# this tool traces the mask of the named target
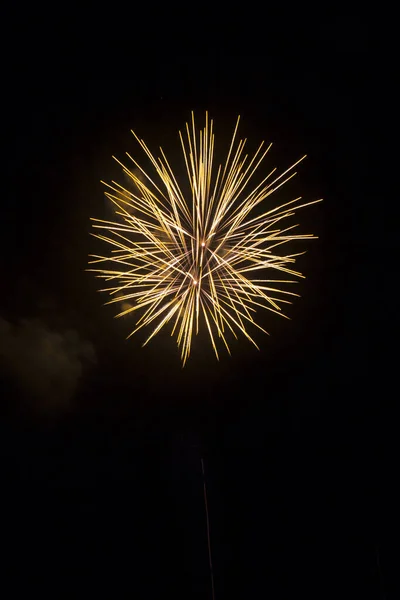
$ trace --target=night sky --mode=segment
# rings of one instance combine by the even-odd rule
[[[378,119],[374,84],[374,41],[367,17],[281,15],[266,23],[261,14],[231,15],[228,20],[189,15],[117,15],[65,14],[61,10],[52,16],[35,13],[6,17],[13,40],[4,56],[2,129],[3,153],[0,325],[1,464],[2,512],[2,598],[20,597],[20,592],[40,592],[42,598],[211,598],[201,460],[205,462],[216,598],[391,598],[396,562],[391,551],[395,396],[390,383],[395,354],[388,355],[389,310],[382,302],[388,291],[380,272],[388,222],[376,208],[381,201],[371,195],[371,131]],[[126,341],[131,321],[113,319],[114,307],[104,306],[95,277],[85,271],[89,254],[102,248],[90,235],[89,217],[109,218],[110,211],[99,180],[121,177],[111,155],[143,157],[130,132],[132,128],[154,149],[162,145],[172,163],[181,156],[178,134],[193,109],[200,120],[207,109],[215,122],[217,144],[226,149],[238,114],[242,116],[241,133],[255,146],[263,139],[274,142],[270,161],[284,169],[304,154],[308,155],[291,189],[309,200],[324,197],[324,202],[301,212],[302,231],[320,238],[295,247],[308,252],[297,262],[306,279],[297,286],[301,296],[288,311],[291,321],[268,315],[259,316],[271,335],[256,335],[260,353],[243,338],[218,363],[206,338],[197,338],[188,364],[182,371],[177,348],[166,332],[142,349],[140,334]]]

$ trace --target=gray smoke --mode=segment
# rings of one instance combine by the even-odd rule
[[[67,407],[76,392],[85,364],[96,363],[94,346],[89,342],[81,339],[78,333],[74,330],[58,331],[51,330],[46,324],[38,320],[23,320],[17,324],[13,324],[0,317],[0,368],[18,386],[22,393],[35,402],[39,408],[50,409],[58,409]]]

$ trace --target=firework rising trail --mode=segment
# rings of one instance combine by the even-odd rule
[[[142,139],[132,132],[153,167],[151,176],[127,153],[131,166],[127,167],[114,157],[130,182],[129,189],[116,182],[105,183],[107,198],[113,203],[117,217],[115,222],[93,219],[93,227],[106,233],[91,234],[112,246],[108,256],[91,255],[92,271],[110,284],[105,290],[113,297],[109,303],[122,303],[122,309],[117,318],[141,310],[136,325],[129,337],[142,328],[152,325],[152,330],[144,345],[166,325],[171,324],[171,335],[176,337],[184,366],[190,354],[193,335],[203,326],[207,330],[215,353],[218,359],[218,340],[222,340],[229,353],[228,334],[242,334],[258,348],[248,330],[253,326],[267,333],[255,320],[256,311],[261,307],[286,318],[280,306],[297,294],[281,288],[281,284],[295,283],[303,275],[291,268],[299,254],[278,254],[286,242],[314,238],[312,234],[294,235],[293,231],[298,225],[286,225],[288,219],[299,209],[321,201],[317,200],[304,203],[301,196],[277,207],[267,207],[255,214],[254,209],[295,176],[295,168],[305,156],[279,174],[272,168],[255,187],[249,185],[271,147],[261,143],[253,156],[244,155],[246,140],[237,140],[238,118],[225,163],[214,170],[214,127],[207,114],[204,130],[196,130],[193,112],[191,123],[186,125],[186,134],[179,133],[190,191],[185,193],[161,148],[161,157],[154,156]]]

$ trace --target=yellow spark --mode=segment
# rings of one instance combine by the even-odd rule
[[[258,306],[285,317],[279,303],[291,303],[286,299],[281,299],[275,294],[298,295],[264,283],[296,283],[294,279],[254,279],[252,275],[257,271],[270,269],[300,278],[304,275],[288,267],[299,254],[277,255],[275,249],[291,241],[315,238],[310,234],[294,235],[288,233],[298,225],[279,229],[280,223],[294,215],[296,210],[317,203],[322,199],[300,203],[302,198],[298,197],[254,216],[253,209],[297,175],[293,170],[305,157],[301,158],[271,181],[271,177],[276,171],[275,167],[253,188],[249,190],[249,184],[271,148],[271,143],[265,150],[263,141],[251,159],[243,155],[246,140],[236,141],[240,118],[238,116],[225,164],[213,169],[214,145],[213,121],[209,122],[207,112],[205,127],[197,132],[193,112],[190,126],[186,124],[186,143],[183,134],[179,134],[191,194],[185,194],[161,148],[161,158],[154,156],[142,139],[132,132],[154,169],[152,177],[127,153],[134,166],[132,171],[114,157],[131,183],[131,191],[113,181],[112,185],[102,182],[107,188],[105,195],[112,202],[118,219],[114,222],[91,218],[94,228],[107,230],[111,238],[97,233],[92,235],[113,247],[109,256],[91,255],[90,264],[111,263],[109,269],[89,268],[100,278],[113,282],[111,286],[102,290],[112,295],[111,303],[119,302],[123,311],[116,316],[125,316],[144,309],[129,337],[138,330],[155,322],[155,326],[144,345],[168,323],[173,322],[172,335],[176,334],[184,366],[190,354],[194,327],[197,335],[200,319],[204,320],[215,354],[218,360],[217,340],[221,339],[230,354],[226,332],[241,333],[258,348],[247,329],[248,324],[268,333],[253,320]]]

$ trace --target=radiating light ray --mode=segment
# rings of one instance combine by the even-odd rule
[[[114,157],[129,179],[131,190],[114,181],[105,184],[107,197],[113,205],[118,221],[91,219],[93,227],[100,232],[90,234],[113,247],[109,256],[91,255],[91,271],[112,285],[99,291],[107,291],[112,297],[108,304],[120,303],[123,309],[116,317],[132,315],[141,310],[136,326],[128,337],[152,324],[154,328],[145,340],[144,346],[169,322],[172,326],[171,336],[176,336],[184,366],[190,354],[193,336],[197,334],[203,321],[218,360],[217,339],[221,340],[231,354],[227,333],[237,338],[239,332],[258,348],[248,329],[249,325],[267,333],[255,320],[259,307],[287,318],[279,304],[292,304],[288,296],[297,298],[298,294],[274,286],[278,284],[297,283],[296,279],[255,279],[252,274],[260,271],[283,272],[299,279],[304,276],[290,267],[303,252],[285,255],[276,255],[276,249],[289,242],[315,238],[312,234],[292,234],[298,224],[280,228],[281,223],[294,215],[297,210],[318,203],[321,199],[304,202],[301,196],[257,214],[253,210],[289,182],[296,174],[295,168],[304,160],[305,155],[278,175],[274,167],[250,190],[250,184],[271,148],[261,143],[253,156],[244,155],[246,140],[237,140],[240,117],[238,117],[225,163],[214,168],[215,135],[213,121],[206,116],[204,129],[197,130],[193,112],[191,122],[186,124],[186,136],[179,132],[190,194],[185,193],[185,182],[177,178],[162,148],[159,157],[153,154],[143,140],[131,131],[155,171],[151,176],[129,153],[125,153],[135,168],[134,172]]]

